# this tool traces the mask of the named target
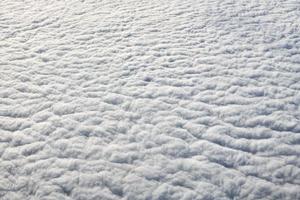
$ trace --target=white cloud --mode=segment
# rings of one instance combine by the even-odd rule
[[[197,1],[193,0],[149,1],[126,0],[116,1],[73,0],[67,1],[17,1],[1,0],[0,6],[0,199],[8,200],[21,199],[128,199],[132,200],[169,199],[197,200],[220,199],[300,199],[300,94],[299,41],[300,29],[299,6],[296,1],[229,1]]]

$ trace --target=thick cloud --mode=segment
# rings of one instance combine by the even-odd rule
[[[300,27],[299,2],[292,0],[283,1],[225,0],[200,1],[194,0],[147,1],[129,0],[111,1],[105,0],[33,1],[1,0],[0,9],[0,199],[8,200],[27,199],[111,199],[145,200],[156,199],[196,200],[225,199],[300,199]]]

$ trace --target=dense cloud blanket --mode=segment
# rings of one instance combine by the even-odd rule
[[[173,200],[280,199],[300,200],[300,0],[113,0],[0,0],[0,199],[7,200],[72,200],[100,199],[105,200]]]

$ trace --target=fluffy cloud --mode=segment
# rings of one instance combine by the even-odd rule
[[[1,0],[0,6],[0,199],[8,200],[21,199],[105,199],[109,200],[120,199],[140,200],[159,199],[207,200],[212,199],[300,199],[300,77],[299,4],[295,1],[260,1],[232,0],[200,1],[191,0],[151,1],[124,0],[118,1],[71,0],[67,1],[17,1]]]

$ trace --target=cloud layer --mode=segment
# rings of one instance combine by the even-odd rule
[[[149,1],[127,0],[113,1],[103,0],[37,1],[29,0],[21,1],[1,0],[0,6],[0,198],[5,200],[24,199],[95,199],[112,200],[117,199],[144,200],[157,199],[161,200],[174,199],[192,200],[227,199],[300,199],[300,27],[299,2],[292,0],[283,1],[225,0],[199,1],[193,0]]]

